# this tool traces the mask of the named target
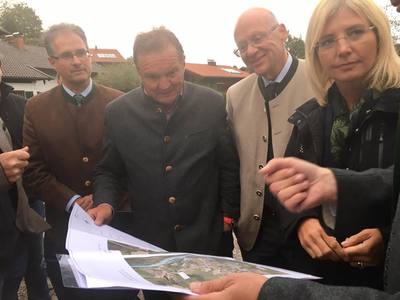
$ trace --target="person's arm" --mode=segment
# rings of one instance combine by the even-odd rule
[[[329,299],[334,300],[346,300],[361,299],[365,300],[372,299],[376,300],[381,299],[400,299],[400,294],[391,295],[381,291],[370,288],[362,287],[345,287],[325,285],[306,280],[283,278],[271,278],[263,285],[258,296],[257,300],[291,299],[302,300],[300,299],[309,300]]]
[[[217,149],[217,159],[220,171],[219,175],[220,197],[222,200],[222,209],[225,216],[232,219],[237,220],[240,214],[240,165],[238,156],[230,127],[227,123],[220,131],[219,139]]]
[[[192,296],[183,296],[179,299],[186,300],[215,300],[219,299],[230,300],[276,300],[286,299],[307,300],[312,300],[327,299],[332,300],[375,299],[379,300],[388,299],[400,299],[400,294],[391,295],[381,291],[363,287],[345,287],[325,285],[306,280],[299,279],[279,278],[279,277],[268,279],[261,275],[253,273],[235,273],[215,280],[203,282],[197,282],[190,285],[191,291],[200,295]]]
[[[373,217],[373,211],[387,211],[389,219],[390,211],[394,206],[393,201],[393,166],[387,169],[371,169],[361,172],[357,172],[348,170],[336,169],[331,169],[337,181],[337,193],[338,197],[337,205],[336,226],[335,230],[339,231],[343,228],[347,228],[349,212],[356,212],[357,214],[366,218]]]
[[[28,147],[24,147],[24,148],[12,151],[0,153],[0,190],[4,191],[9,189],[11,185],[21,178],[25,168],[28,164],[29,155],[28,151]]]
[[[89,210],[88,212],[98,225],[109,222],[112,217],[114,209],[117,205],[122,196],[122,194],[125,189],[125,184],[124,184],[126,176],[125,167],[118,150],[114,141],[114,137],[109,109],[107,109],[105,119],[105,135],[103,149],[103,158],[98,164],[95,169],[93,194],[94,208]]]
[[[30,156],[29,163],[23,175],[23,181],[25,189],[29,195],[40,195],[43,201],[48,205],[64,212],[68,201],[77,193],[75,192],[65,185],[57,180],[54,175],[50,172],[41,147],[40,142],[37,137],[34,125],[31,119],[31,111],[29,103],[26,106],[23,129],[23,144],[29,147]]]

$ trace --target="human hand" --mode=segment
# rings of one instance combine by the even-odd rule
[[[96,207],[91,209],[87,212],[95,222],[96,225],[108,224],[111,220],[113,215],[113,208],[110,204],[104,203],[102,203]]]
[[[28,160],[30,156],[29,153],[29,149],[26,145],[26,147],[16,150],[7,152],[0,153],[0,164],[3,169],[5,175],[7,179],[10,183],[14,183],[20,179],[23,173],[25,168],[28,164]]]
[[[339,261],[346,260],[346,255],[343,250],[342,247],[333,236],[328,236],[325,231],[322,227],[318,219],[314,218],[310,218],[305,220],[299,225],[298,230],[298,237],[302,246],[313,259],[322,260],[326,260]]]
[[[242,299],[250,300],[257,299],[261,288],[268,279],[264,276],[253,273],[236,273],[215,280],[203,282],[195,282],[190,285],[191,291],[200,295],[196,296],[186,296],[181,299],[188,300],[215,300],[219,299],[230,300],[244,300]]]
[[[93,207],[93,201],[92,194],[86,196],[78,198],[74,203],[79,205],[80,207],[86,211],[87,211]]]
[[[382,264],[384,259],[384,254],[385,252],[383,238],[380,230],[376,228],[371,229],[365,229],[355,235],[348,238],[342,242],[343,249],[347,256],[351,266],[356,267],[363,268],[367,266],[378,266]]]
[[[395,7],[396,7],[398,12],[400,12],[400,0],[391,0],[391,4]]]
[[[264,175],[265,180],[268,185],[270,190],[289,211],[298,213],[304,210],[313,208],[324,203],[333,202],[337,201],[337,186],[335,177],[330,169],[320,167],[309,162],[292,157],[287,158],[276,158],[269,161],[267,165],[259,171]]]

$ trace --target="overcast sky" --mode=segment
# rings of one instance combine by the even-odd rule
[[[132,47],[134,39],[137,33],[149,30],[153,27],[163,25],[174,32],[182,43],[186,56],[186,61],[190,63],[206,63],[208,59],[214,59],[219,64],[242,66],[244,64],[232,52],[235,47],[233,36],[234,26],[239,15],[248,8],[255,7],[265,7],[271,9],[277,17],[279,22],[284,23],[292,35],[305,37],[308,19],[319,0],[159,0],[114,0],[110,1],[98,0],[26,0],[27,5],[34,9],[36,13],[42,20],[44,29],[54,24],[62,22],[74,23],[81,26],[86,33],[90,47],[109,48],[118,49],[125,58],[132,55]],[[386,3],[390,0],[374,0],[378,3]]]

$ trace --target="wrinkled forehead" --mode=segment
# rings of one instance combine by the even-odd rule
[[[157,51],[153,51],[145,53],[138,54],[137,59],[137,68],[142,72],[159,73],[159,72],[163,73],[175,68],[183,67],[184,63],[184,57],[172,46],[165,49]]]

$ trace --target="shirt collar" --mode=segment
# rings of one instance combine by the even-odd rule
[[[262,78],[265,85],[266,86],[273,82],[280,83],[284,78],[287,74],[293,61],[293,59],[289,52],[288,54],[288,57],[286,62],[281,71],[278,75],[274,80],[269,80],[263,77]]]
[[[92,80],[90,77],[89,84],[80,94],[85,97],[87,97],[90,93],[92,89],[93,85]],[[78,93],[76,93],[67,87],[63,84],[62,85],[62,86],[67,93],[72,97],[76,95]]]

